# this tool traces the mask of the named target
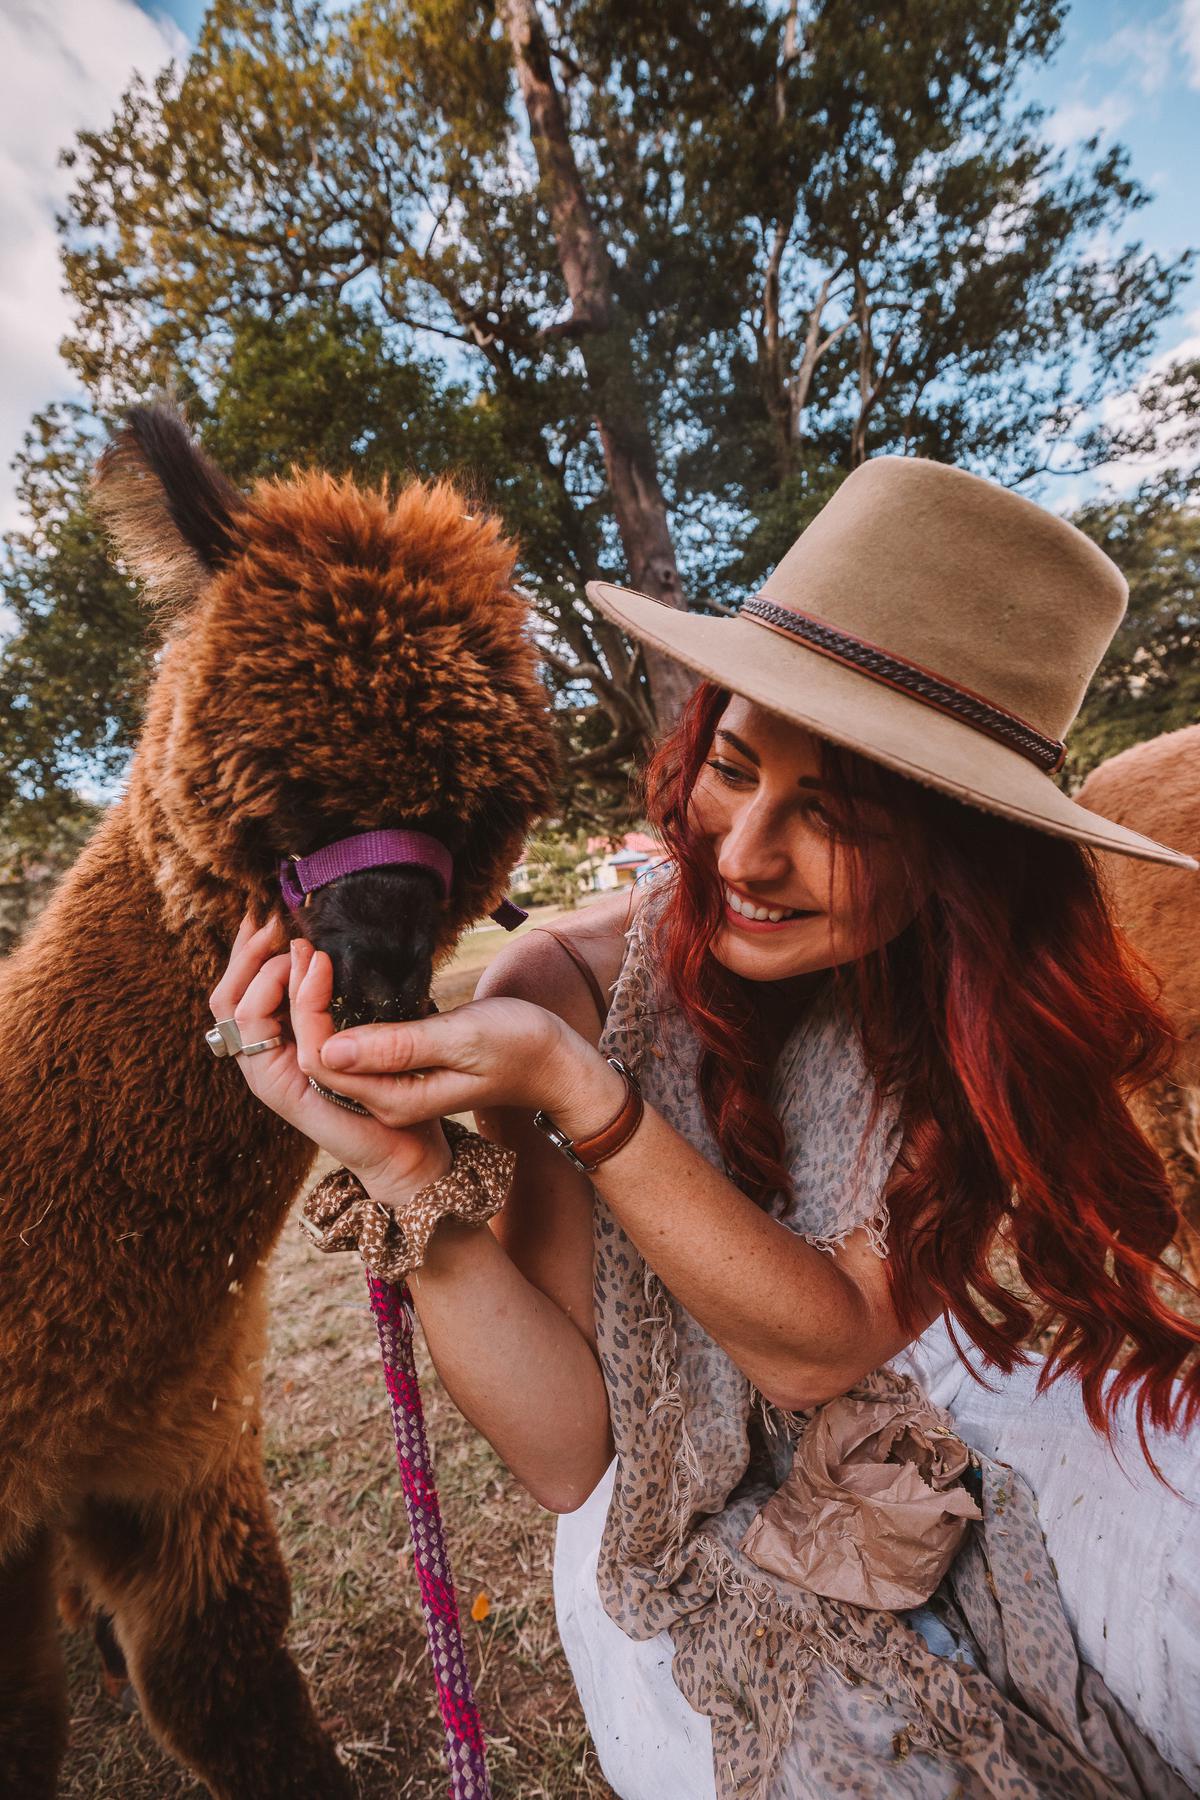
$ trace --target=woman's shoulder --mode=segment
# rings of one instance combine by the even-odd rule
[[[504,946],[486,970],[477,989],[477,997],[504,995],[529,1000],[559,1015],[576,1030],[596,1042],[603,1022],[598,1010],[602,998],[605,1010],[623,963],[627,937],[643,905],[647,884],[640,883],[523,931]]]

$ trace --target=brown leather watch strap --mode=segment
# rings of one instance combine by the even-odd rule
[[[621,1074],[626,1084],[626,1094],[622,1105],[616,1116],[600,1131],[582,1140],[570,1140],[543,1111],[535,1114],[534,1122],[582,1173],[590,1173],[602,1162],[620,1150],[638,1128],[644,1113],[644,1101],[636,1080],[625,1064],[615,1057],[607,1057],[609,1064]]]

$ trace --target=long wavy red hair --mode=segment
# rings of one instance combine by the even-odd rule
[[[1131,1118],[1125,1097],[1167,1069],[1175,1039],[1146,984],[1152,977],[1110,919],[1093,855],[1085,848],[963,804],[824,740],[819,743],[837,856],[846,856],[854,914],[869,920],[879,900],[870,843],[855,822],[861,798],[887,807],[912,893],[925,895],[906,929],[833,973],[855,1016],[877,1097],[899,1096],[904,1136],[888,1188],[890,1288],[898,1316],[915,1333],[925,1321],[918,1297],[923,1283],[991,1363],[1007,1373],[1027,1356],[1021,1347],[1037,1329],[1050,1333],[1041,1385],[1068,1374],[1080,1380],[1087,1417],[1108,1435],[1121,1398],[1135,1392],[1139,1435],[1148,1461],[1147,1426],[1183,1429],[1200,1410],[1200,1328],[1168,1307],[1162,1292],[1193,1288],[1161,1261],[1179,1222],[1164,1163]],[[802,985],[751,983],[728,972],[708,951],[722,917],[723,899],[710,843],[695,830],[687,805],[729,694],[705,682],[645,772],[646,809],[679,871],[659,926],[664,973],[701,1046],[697,1078],[704,1109],[732,1179],[762,1205],[787,1189],[782,1129],[766,1098],[773,1061],[804,996]],[[1028,1294],[1007,1287],[993,1266],[1000,1236]]]

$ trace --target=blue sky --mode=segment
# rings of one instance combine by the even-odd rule
[[[1065,140],[1077,141],[1098,129],[1130,150],[1132,172],[1154,195],[1152,203],[1137,218],[1134,228],[1148,245],[1169,257],[1200,243],[1200,0],[1174,5],[1155,0],[1079,0],[1069,11],[1064,43],[1051,65],[1030,83],[1030,94],[1054,114],[1055,131]],[[1194,276],[1185,305],[1200,306],[1200,281]],[[1178,329],[1173,322],[1165,328],[1168,338]]]
[[[150,77],[172,56],[184,54],[204,12],[203,0],[0,0],[0,531],[18,521],[8,465],[33,411],[72,395],[71,376],[57,355],[57,343],[71,322],[60,284],[53,220],[68,183],[56,157],[79,129],[104,125],[135,69]],[[1054,138],[1068,144],[1099,130],[1130,148],[1133,172],[1155,197],[1133,226],[1146,244],[1167,257],[1200,240],[1200,0],[1077,0],[1068,13],[1065,40],[1051,66],[1030,83],[1030,94],[1048,107]],[[1159,355],[1166,360],[1183,349],[1200,356],[1200,281],[1194,276],[1179,312],[1160,332]],[[1083,496],[1080,483],[1063,482],[1044,497],[1049,504],[1067,508]],[[1130,487],[1146,469],[1110,471],[1113,485]]]
[[[152,18],[166,17],[172,21],[189,37],[194,36],[205,11],[205,0],[137,0],[140,9]]]

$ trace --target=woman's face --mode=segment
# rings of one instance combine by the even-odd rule
[[[836,845],[824,801],[819,740],[812,733],[734,695],[717,723],[709,753],[692,790],[689,815],[696,830],[709,840],[724,892],[723,922],[710,947],[715,958],[732,972],[750,980],[773,981],[820,970],[852,960],[894,937],[912,918],[920,899],[912,895],[888,816],[878,802],[863,799],[855,822],[869,834],[871,866],[879,897],[878,918],[861,920],[852,903],[850,854]]]

